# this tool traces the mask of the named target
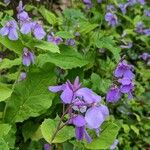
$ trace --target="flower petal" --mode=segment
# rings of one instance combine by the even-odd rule
[[[78,127],[80,127],[85,126],[86,122],[83,116],[82,115],[78,115],[72,118],[72,120],[73,124]]]
[[[14,28],[13,28],[9,30],[9,32],[8,36],[10,40],[18,40],[18,34],[16,29]]]

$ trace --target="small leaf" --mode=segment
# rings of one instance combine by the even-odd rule
[[[22,44],[23,43],[19,40],[15,41],[9,40],[5,35],[4,37],[0,36],[0,43],[10,50],[11,50],[17,54],[20,55],[21,54],[24,47]]]
[[[13,89],[7,88],[9,87],[5,84],[0,83],[0,102],[3,101],[11,96],[12,90]]]
[[[41,128],[42,134],[45,140],[50,143],[52,137],[56,129],[58,122],[54,120],[50,119],[45,119],[41,126]],[[64,127],[60,130],[56,136],[53,141],[53,143],[62,143],[73,137],[74,137],[74,128],[70,126],[66,126]]]
[[[0,124],[0,130],[1,128],[0,137],[3,137],[8,134],[9,130],[11,129],[11,125],[7,124]]]
[[[130,126],[133,131],[137,134],[138,137],[139,134],[139,130],[136,126],[132,125]]]

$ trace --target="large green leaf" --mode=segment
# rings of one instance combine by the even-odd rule
[[[0,43],[10,50],[11,50],[19,55],[21,54],[24,47],[21,41],[19,40],[15,41],[9,40],[5,35],[4,37],[0,36]]]
[[[58,122],[54,120],[50,119],[45,119],[41,126],[41,131],[44,138],[47,142],[50,142],[53,135],[56,129],[57,125]],[[74,128],[70,126],[66,126],[60,130],[56,136],[52,143],[62,143],[69,139],[72,139],[70,138],[74,137]]]
[[[9,87],[5,84],[0,83],[0,102],[3,101],[9,97],[10,97],[11,93],[12,93],[12,89],[8,88]]]
[[[38,60],[38,65],[41,66],[42,66],[46,63],[52,63],[61,68],[66,69],[70,69],[78,67],[81,67],[87,65],[92,60],[85,58],[87,57],[82,56],[80,53],[76,52],[73,48],[65,46],[61,46],[60,49],[61,53],[59,55],[58,53],[54,54],[50,53],[44,54],[39,55]]]
[[[6,142],[3,138],[0,138],[0,150],[9,150],[8,144]]]
[[[11,128],[12,127],[8,124],[0,124],[0,130],[1,128],[0,137],[3,137],[8,134],[8,133]]]
[[[95,150],[96,149],[109,149],[110,147],[113,143],[117,135],[119,130],[119,126],[111,122],[108,122],[104,124],[101,129],[102,129],[100,133],[100,136],[94,139],[93,140],[91,143],[85,143],[85,147],[89,149]]]
[[[8,69],[14,66],[20,65],[21,63],[21,58],[17,58],[13,60],[12,60],[5,58],[5,60],[4,58],[0,64],[0,69]]]
[[[56,79],[54,75],[53,71],[35,70],[31,70],[27,76],[27,78],[25,81],[21,82],[16,85],[12,94],[7,103],[5,116],[5,120],[8,122],[21,122],[29,118],[30,117],[35,117],[41,114],[47,110],[51,105],[54,95],[48,91],[48,86],[51,85],[55,84]]]
[[[104,36],[103,37],[97,40],[96,45],[98,48],[105,48],[109,50],[111,52],[112,52],[113,55],[117,63],[120,59],[120,55],[119,54],[121,50],[120,47],[117,47],[114,41],[112,36],[107,36],[109,37]]]
[[[55,15],[44,7],[45,6],[42,6],[38,9],[41,14],[48,23],[54,25],[57,23],[57,19]]]

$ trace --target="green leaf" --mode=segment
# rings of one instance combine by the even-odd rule
[[[0,138],[0,150],[9,150],[8,144],[6,142],[3,138]]]
[[[38,60],[38,64],[40,67],[44,65],[46,63],[52,63],[61,68],[66,69],[70,69],[78,67],[82,67],[88,64],[89,62],[90,64],[90,59],[87,58],[83,56],[79,53],[74,50],[73,48],[66,46],[60,46],[60,48],[61,54],[54,54],[50,53],[44,54],[39,55]]]
[[[136,126],[132,125],[130,126],[133,131],[137,134],[138,137],[139,134],[139,130]]]
[[[50,42],[44,41],[40,41],[36,43],[35,43],[34,47],[47,51],[49,51],[53,53],[59,53],[60,51],[59,52],[59,47],[56,45]]]
[[[98,27],[98,24],[92,24],[88,22],[84,22],[86,21],[80,23],[79,32],[82,34],[86,34],[93,30],[97,27]]]
[[[61,38],[67,39],[74,38],[74,35],[72,33],[65,31],[60,31],[56,33],[56,36],[63,37]]]
[[[41,14],[44,18],[49,24],[54,25],[57,23],[57,19],[55,15],[44,7],[45,6],[42,6],[38,9]]]
[[[17,58],[13,60],[12,60],[5,58],[5,60],[4,58],[0,64],[0,69],[8,69],[14,66],[20,65],[21,63],[21,58]]]
[[[11,93],[12,93],[12,89],[8,88],[9,87],[5,84],[0,83],[0,102],[3,101],[9,97],[10,97]]]
[[[10,50],[11,50],[17,54],[20,55],[21,54],[24,47],[22,44],[23,43],[19,40],[15,41],[9,40],[5,35],[4,37],[0,36],[0,43]]]
[[[8,124],[0,124],[0,130],[1,128],[0,137],[3,137],[8,134],[8,133],[11,128],[12,127]]]
[[[110,147],[113,143],[117,135],[119,130],[119,126],[114,123],[111,122],[107,122],[103,124],[101,128],[102,129],[100,133],[100,136],[95,139],[92,139],[94,140],[90,143],[85,143],[85,147],[88,149],[109,149]]]
[[[105,48],[109,50],[111,52],[112,52],[113,55],[117,63],[120,59],[120,55],[119,54],[121,50],[120,47],[117,47],[114,41],[112,36],[106,36],[108,37],[105,36],[97,40],[96,45],[98,48]]]
[[[124,131],[126,134],[129,133],[130,129],[128,125],[127,124],[123,124],[122,127],[124,130]]]
[[[56,129],[58,122],[54,120],[50,119],[45,119],[41,126],[41,131],[44,139],[48,142],[50,142],[53,135]],[[53,143],[62,143],[72,138],[73,136],[74,138],[74,128],[70,126],[66,126],[62,128],[58,133],[53,141]]]
[[[36,70],[32,70],[34,71],[30,71],[28,75],[26,80],[21,82],[16,85],[12,94],[7,103],[6,109],[5,120],[5,121],[10,122],[21,122],[29,118],[30,117],[34,117],[38,116],[43,113],[51,106],[54,95],[48,91],[48,86],[50,85],[54,85],[56,80],[56,78],[53,72],[54,71]]]

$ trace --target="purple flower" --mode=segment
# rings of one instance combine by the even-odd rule
[[[10,0],[4,0],[4,3],[7,5],[12,1]]]
[[[144,10],[144,15],[150,17],[150,10]]]
[[[20,75],[20,79],[21,81],[26,79],[27,74],[25,72],[21,72]]]
[[[4,27],[0,29],[0,35],[4,36],[8,35],[8,38],[11,40],[18,40],[17,25],[16,21],[14,20],[10,20],[10,21],[6,23]]]
[[[145,35],[150,36],[150,29],[144,29],[143,32]]]
[[[142,34],[143,34],[144,26],[145,25],[141,22],[138,22],[136,26],[136,32]]]
[[[110,4],[108,5],[107,6],[107,11],[114,12],[116,12],[117,11],[114,5]]]
[[[134,75],[131,70],[133,69],[133,66],[132,65],[128,65],[126,61],[124,60],[120,62],[117,67],[114,73],[115,77],[123,77],[131,79],[134,78]]]
[[[51,34],[47,36],[47,39],[48,41],[53,43],[57,45],[61,43],[63,41],[61,37],[55,36],[54,35],[52,32]]]
[[[66,41],[66,45],[75,46],[75,40],[73,39],[67,39]]]
[[[86,8],[91,8],[92,7],[92,3],[91,0],[83,0],[83,3],[88,7]]]
[[[22,57],[23,61],[23,64],[28,67],[28,65],[29,67],[31,63],[34,64],[34,60],[35,58],[34,54],[30,52],[27,48],[24,48],[23,51],[23,57],[22,55],[23,59]]]
[[[122,93],[127,93],[128,94],[128,98],[131,99],[133,98],[131,97],[133,97],[131,92],[133,91],[134,85],[132,82],[132,80],[128,78],[121,78],[123,79],[119,79],[118,82],[121,83],[120,90]]]
[[[102,3],[103,0],[97,0],[97,3]]]
[[[126,9],[128,5],[129,4],[120,4],[118,5],[123,14],[126,14]]]
[[[114,103],[112,102],[117,102],[121,97],[121,93],[119,88],[116,86],[112,86],[109,90],[106,96],[106,97],[107,102]]]
[[[80,35],[80,33],[79,32],[75,32],[74,36],[75,35],[77,37],[81,36]]]
[[[145,0],[137,0],[137,2],[138,2],[142,5],[146,4],[145,3]]]
[[[150,58],[150,54],[145,52],[143,54],[138,57],[141,58],[145,61],[149,58]]]
[[[128,0],[128,3],[126,3],[130,6],[132,6],[137,3],[136,0]]]
[[[118,24],[118,20],[116,15],[112,13],[108,12],[107,12],[105,16],[105,20],[107,21],[109,25],[113,27],[117,25]]]
[[[51,145],[47,143],[48,144],[44,144],[44,150],[51,150]]]
[[[114,150],[118,144],[119,143],[118,139],[115,139],[114,143],[111,145],[110,150]]]
[[[132,48],[133,45],[132,42],[128,42],[127,44],[129,45],[121,45],[120,47],[124,49],[128,49]]]
[[[63,103],[68,104],[74,103],[80,100],[81,101],[82,101],[87,104],[90,104],[100,102],[101,98],[101,96],[99,96],[90,89],[86,88],[80,88],[79,79],[78,77],[77,77],[74,82],[74,84],[71,84],[69,80],[64,84],[57,86],[49,86],[49,90],[55,93],[56,92],[62,91],[62,92],[61,96],[60,96]]]
[[[40,40],[44,38],[46,34],[46,33],[43,28],[40,22],[36,21],[35,22],[34,21],[32,25],[34,25],[32,27],[33,33],[36,38]]]

